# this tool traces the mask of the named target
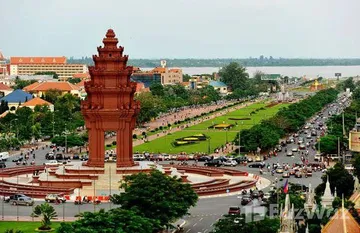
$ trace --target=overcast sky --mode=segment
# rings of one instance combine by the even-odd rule
[[[72,56],[76,57],[89,56],[96,53],[96,47],[101,44],[107,29],[112,27],[128,55],[132,58],[240,58],[267,56],[293,58],[297,57],[306,58],[360,58],[360,0],[0,0],[0,49],[6,57],[15,56]]]

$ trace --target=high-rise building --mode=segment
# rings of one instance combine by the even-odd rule
[[[67,57],[10,57],[10,75],[32,75],[36,73],[43,72],[54,72],[58,75],[60,80],[67,80],[68,78],[72,78],[74,74],[81,73],[87,73],[88,71],[86,64],[68,64],[66,58]]]

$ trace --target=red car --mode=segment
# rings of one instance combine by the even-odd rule
[[[238,206],[233,206],[229,207],[229,209],[228,214],[231,215],[240,215],[241,211],[240,212],[240,207]]]

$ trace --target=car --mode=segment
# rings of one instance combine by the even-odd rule
[[[195,159],[195,155],[193,154],[189,154],[188,157],[189,160],[194,160]]]
[[[243,163],[248,161],[248,158],[245,156],[239,156],[233,159],[238,163],[238,164]]]
[[[7,161],[7,160],[9,157],[9,152],[0,152],[0,161]]]
[[[298,152],[298,148],[294,147],[296,148],[292,148],[292,152]]]
[[[250,157],[248,157],[247,162],[253,162],[253,159]]]
[[[171,160],[170,159],[170,155],[168,154],[162,154],[163,159],[167,161]],[[142,155],[144,159],[145,161],[145,156]]]
[[[307,177],[312,176],[312,169],[310,168],[311,169],[307,169],[305,174]]]
[[[238,206],[230,206],[228,212],[229,215],[240,215],[241,211],[240,207]]]
[[[310,135],[309,133],[306,137],[307,139],[311,139],[312,137],[311,133]]]
[[[290,177],[290,173],[288,172],[284,172],[282,175],[283,178],[289,178]]]
[[[280,173],[279,174],[284,172],[284,171],[283,167],[277,167],[276,169],[276,173]]]
[[[73,160],[77,160],[81,158],[80,157],[78,154],[74,154],[72,157]]]
[[[275,148],[275,149],[277,152],[281,152],[282,150],[282,146],[281,145],[277,145]]]
[[[306,149],[306,145],[304,144],[300,144],[299,147],[299,149],[303,150]]]
[[[24,159],[21,155],[20,157],[13,159],[12,162],[20,162]]]
[[[221,160],[217,159],[213,159],[213,160],[206,161],[204,164],[204,166],[209,166],[220,167],[222,164]]]
[[[298,170],[295,174],[295,177],[298,178],[302,178],[302,173],[299,171]]]
[[[246,195],[247,196],[243,196],[241,200],[241,205],[246,205],[252,202],[252,200],[250,196]]]
[[[178,155],[177,157],[177,161],[187,161],[188,160],[188,156],[186,155]]]
[[[133,157],[134,161],[141,161],[145,160],[145,156],[142,154],[134,154]]]
[[[321,159],[321,154],[320,153],[316,153],[314,157],[315,162],[316,161],[320,161]]]
[[[300,134],[296,133],[295,132],[294,137],[298,137],[299,135]]]
[[[289,156],[293,156],[293,152],[292,151],[288,151],[286,155]]]
[[[66,201],[66,200],[62,195],[56,194],[48,194],[45,198],[45,202],[56,202],[54,201],[58,200],[63,203],[67,202]]]
[[[49,166],[58,166],[63,164],[63,162],[59,162],[56,160],[51,160],[45,163],[44,164],[44,165]]]
[[[288,138],[287,140],[286,138],[286,143],[289,144],[293,143],[294,141],[294,139],[292,138]]]
[[[260,197],[261,197],[261,195],[259,191],[256,190],[252,192],[250,196],[251,196],[252,199],[256,199]]]
[[[0,161],[0,168],[6,168],[6,165],[4,161]]]
[[[260,156],[256,156],[255,158],[255,162],[261,162],[262,160]]]
[[[317,132],[316,131],[312,131],[311,134],[311,136],[317,136]]]
[[[261,162],[257,163],[253,163],[248,165],[248,167],[253,168],[264,168],[265,167],[265,163]]]
[[[294,169],[290,169],[289,171],[289,175],[295,175],[296,171]]]
[[[45,159],[50,160],[54,160],[55,158],[54,153],[52,152],[48,152],[47,154],[46,152]]]
[[[23,194],[16,194],[14,195],[13,195],[4,199],[4,201],[13,205],[23,205],[30,206],[34,205],[34,200],[31,198]]]
[[[271,198],[271,194],[267,192],[266,194],[265,192],[262,198],[263,201],[266,201],[270,199]]]
[[[88,159],[88,155],[82,155],[80,158],[81,161],[87,161]]]
[[[204,162],[212,159],[211,158],[210,156],[202,156],[198,158],[198,161],[200,161]]]
[[[222,162],[222,165],[227,166],[236,166],[237,164],[238,163],[234,160],[229,160]]]

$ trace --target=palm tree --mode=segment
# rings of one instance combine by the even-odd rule
[[[52,218],[53,219],[58,216],[57,215],[56,212],[53,206],[52,206],[47,203],[43,203],[45,204],[37,205],[34,209],[32,216],[37,217],[39,217],[41,214],[43,217],[42,221],[42,226],[38,229],[45,230],[51,229],[50,228]]]

